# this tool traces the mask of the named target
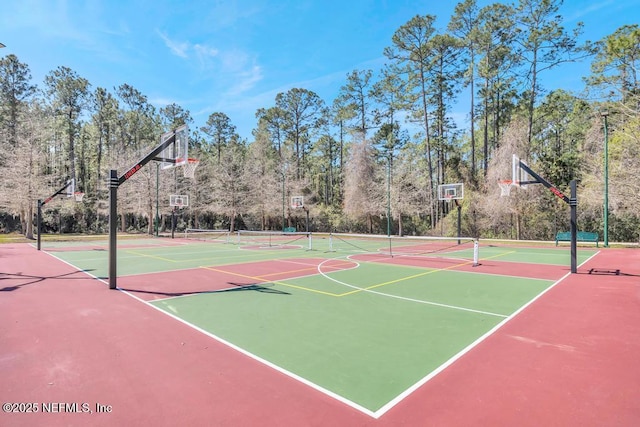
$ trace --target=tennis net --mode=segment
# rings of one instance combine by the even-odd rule
[[[231,234],[229,230],[219,229],[201,229],[187,228],[185,231],[185,238],[188,239],[202,241],[213,241],[223,243],[231,243]]]
[[[305,248],[309,250],[313,248],[311,232],[291,232],[269,231],[260,231],[238,230],[235,234],[233,243],[245,246],[256,246],[262,248]]]
[[[376,254],[389,257],[432,257],[473,260],[473,266],[478,265],[479,255],[479,247],[478,240],[474,238],[464,237],[396,236],[331,233],[329,242],[330,251],[340,252],[363,253]]]

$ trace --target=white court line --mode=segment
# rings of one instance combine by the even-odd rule
[[[358,287],[341,281],[334,278],[330,277],[320,269],[325,262],[342,258],[343,257],[335,257],[322,262],[318,266],[318,272],[324,277],[329,280],[344,286],[360,291],[374,294],[385,297],[423,304],[441,307],[461,311],[471,312],[481,314],[502,318],[506,318],[508,316],[502,314],[479,310],[458,306],[411,298],[381,292],[370,289]],[[351,260],[350,255],[345,257],[359,266],[358,262]],[[429,272],[425,272],[425,274],[429,274]]]
[[[479,338],[449,359],[437,368],[408,388],[403,392],[376,411],[372,411],[333,392],[320,386],[246,350],[174,315],[130,293],[119,288],[117,290],[154,309],[176,320],[251,358],[255,360],[332,398],[375,419],[379,418],[435,376],[443,371],[490,336],[557,285],[572,274],[568,273],[554,283]],[[77,267],[45,251],[45,253],[76,269]],[[108,282],[80,269],[89,276],[108,285]],[[601,251],[598,251],[582,263],[580,267],[597,255]]]
[[[569,272],[528,302],[521,307],[490,330],[463,349],[433,371],[418,381],[402,393],[375,412],[375,418],[379,418],[423,385],[450,366],[463,356],[472,350],[478,345],[490,336],[497,332],[503,326],[518,315],[528,307],[572,274]],[[580,267],[586,263],[599,253],[599,250],[582,263]]]

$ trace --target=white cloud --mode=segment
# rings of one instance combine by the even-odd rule
[[[219,51],[215,48],[204,45],[198,44],[194,44],[193,48],[198,55],[202,57],[214,57],[218,55]]]
[[[232,86],[228,92],[228,95],[238,95],[247,91],[253,88],[263,78],[262,71],[262,66],[254,65],[249,69],[240,73],[238,81]]]
[[[591,14],[605,8],[614,3],[614,0],[603,0],[605,1],[595,3],[587,6],[583,5],[580,5],[573,15],[568,17],[565,22],[571,22],[576,21],[580,19],[584,16]]]
[[[182,58],[188,58],[188,54],[187,52],[190,48],[189,43],[183,42],[177,42],[170,39],[167,35],[160,31],[157,32],[164,42],[166,46],[170,49],[173,54]]]

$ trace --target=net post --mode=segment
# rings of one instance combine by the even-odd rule
[[[479,265],[479,243],[478,239],[474,239],[473,258],[473,267],[475,267]]]
[[[308,233],[308,249],[310,252],[313,248],[312,247],[312,237],[311,233]]]
[[[330,233],[329,236],[329,252],[333,252],[333,233]]]

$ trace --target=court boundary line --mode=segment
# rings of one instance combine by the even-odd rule
[[[287,370],[238,346],[179,317],[119,287],[115,289],[162,314],[169,316],[175,320],[187,326],[244,355],[301,383],[313,389],[366,415],[376,419],[378,418],[374,412],[346,398],[294,373]],[[45,251],[46,254],[50,256],[104,284],[108,286],[108,281],[102,279],[84,270],[81,270],[76,266],[52,254]]]
[[[379,418],[437,375],[452,365],[458,360],[490,336],[494,334],[506,324],[563,281],[573,273],[569,272],[563,276],[517,310],[459,352],[437,368],[400,394],[377,411],[376,412],[377,418]],[[598,251],[581,263],[579,267],[583,265],[597,255],[601,251]]]
[[[183,324],[189,327],[250,358],[307,386],[342,403],[359,411],[364,414],[377,419],[374,412],[340,395],[286,369],[226,340],[171,313],[124,290],[118,288],[118,290],[164,314],[169,316]]]
[[[438,272],[469,264],[469,262],[467,262],[442,269],[433,269],[428,271],[394,280],[381,283],[364,288],[355,286],[330,277],[320,269],[325,260],[318,265],[318,270],[319,274],[328,280],[355,290],[348,292],[337,295],[340,297],[351,295],[361,292],[365,292],[374,294],[385,297],[393,298],[406,301],[446,308],[454,310],[465,311],[492,316],[505,318],[507,315],[495,313],[458,306],[450,305],[426,300],[422,300],[390,294],[372,290],[372,289],[424,276]],[[328,260],[335,260],[341,258],[332,258]],[[350,255],[344,258],[350,259]]]
[[[377,420],[430,380],[452,365],[463,356],[472,350],[483,341],[496,332],[503,326],[572,274],[569,272],[552,284],[484,334],[450,358],[427,375],[415,383],[379,409],[374,412],[368,409],[312,382],[248,351],[191,323],[136,296],[125,290],[118,287],[117,290],[146,305],[162,313],[171,317],[185,325],[212,338],[220,343],[229,347],[254,360],[306,385],[311,388],[324,394]],[[107,285],[109,283],[82,269],[45,251],[46,254]],[[597,251],[579,265],[579,268],[597,255],[601,251]]]

